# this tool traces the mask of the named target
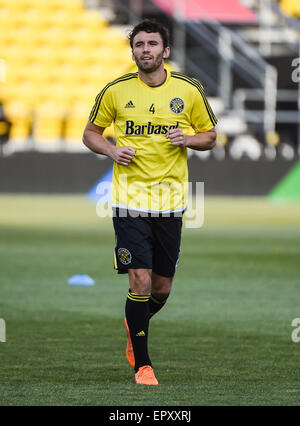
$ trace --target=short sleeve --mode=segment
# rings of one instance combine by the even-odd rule
[[[206,97],[203,87],[198,80],[194,79],[196,85],[194,94],[192,111],[191,112],[191,123],[193,128],[195,132],[205,132],[210,130],[215,127],[217,123],[217,119]]]
[[[106,86],[97,96],[89,117],[89,121],[101,127],[109,127],[114,120],[115,114],[114,104],[112,91],[109,86]]]

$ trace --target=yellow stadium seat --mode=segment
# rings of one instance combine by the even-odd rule
[[[94,50],[94,60],[100,61],[102,65],[114,71],[120,72],[117,69],[123,67],[123,65],[131,62],[131,53],[127,47],[121,47],[103,46]]]
[[[27,26],[21,26],[17,29],[16,29],[14,33],[15,35],[15,43],[17,43],[19,47],[20,46],[22,50],[25,49],[33,51],[37,45],[38,46],[40,44],[40,40],[36,36],[36,31],[29,26],[25,25]]]
[[[60,52],[61,56],[60,57],[61,62],[65,64],[72,64],[75,66],[84,66],[85,64],[85,51],[79,46],[70,46],[66,51],[62,52]]]
[[[33,134],[35,139],[40,142],[47,141],[54,141],[60,139],[62,136],[63,122],[65,111],[64,109],[59,107],[56,103],[50,102],[46,102],[48,103],[41,104],[35,109],[34,113],[33,130]]]
[[[34,105],[37,106],[41,103],[45,104],[49,103],[56,104],[58,108],[62,108],[66,109],[72,106],[73,101],[74,103],[75,96],[74,89],[72,84],[67,84],[60,81],[52,82],[47,85],[43,84],[36,88],[36,95],[35,97],[36,101]]]
[[[6,79],[6,82],[0,84],[0,102],[4,103],[5,102],[9,102],[13,100],[14,100],[17,95],[17,88],[16,90],[17,85],[13,84],[8,84]]]
[[[0,28],[1,34],[5,34],[8,30],[11,34],[6,34],[7,39],[9,35],[10,35],[12,39],[14,36],[13,31],[17,28],[23,23],[22,15],[18,14],[15,14],[13,10],[6,8],[1,8],[0,6]]]
[[[62,37],[62,33],[60,29],[58,28],[49,27],[45,27],[41,32],[40,30],[38,47],[39,47],[43,48],[48,46],[48,47],[57,51],[65,47],[66,47],[65,39],[66,38]]]
[[[291,16],[295,16],[300,17],[300,4],[299,0],[281,0],[280,2],[280,6],[283,12]]]
[[[88,103],[92,102],[99,91],[99,88],[95,83],[91,83],[87,82],[87,83],[80,85],[75,88],[74,87],[74,92],[75,100],[81,102]]]
[[[33,0],[27,1],[29,0],[26,1],[27,5],[26,8],[34,9],[38,10],[44,13],[50,13],[60,8],[61,6],[56,2],[52,0],[48,1],[40,0]],[[63,4],[63,1],[60,3]]]
[[[68,144],[76,143],[81,143],[82,139],[83,132],[88,120],[89,115],[93,105],[88,103],[82,102],[78,102],[71,110],[69,114],[66,119],[65,134],[65,138]],[[109,128],[105,129],[104,136],[106,137],[115,138],[114,128],[112,124]]]
[[[1,0],[0,5],[1,8],[7,8],[16,13],[23,12],[28,6],[26,2],[27,1],[21,0],[23,1],[17,0]]]
[[[23,71],[20,67],[13,66],[13,64],[9,63],[7,63],[6,66],[6,79],[5,84],[9,84],[17,86],[23,82],[26,78]]]
[[[83,1],[79,0],[47,0],[49,1],[41,0],[25,0],[26,4],[27,2],[27,7],[35,8],[40,10],[47,11],[66,10],[70,12],[77,11],[82,11],[84,7],[84,5]],[[13,0],[16,1],[20,1],[18,0]]]
[[[124,33],[118,29],[116,28],[107,28],[105,35],[105,44],[108,46],[116,47],[118,49],[128,46],[128,41]]]
[[[39,39],[37,45],[41,47],[42,48],[47,48],[51,49],[55,52],[57,53],[67,48],[68,48],[68,40],[66,36],[66,33],[61,29],[57,27],[53,27],[49,26],[51,27],[46,27],[42,29],[39,33]]]
[[[5,23],[3,25],[0,21],[0,33],[1,41],[0,48],[1,50],[5,49],[9,49],[11,45],[13,45],[17,43],[15,31],[15,29]]]
[[[97,31],[108,26],[108,22],[107,21],[99,11],[93,10],[86,10],[82,13],[81,22],[81,23],[83,27],[93,29]]]
[[[72,38],[72,43],[77,46],[81,46],[85,49],[92,50],[94,46],[98,45],[101,41],[105,32],[105,30],[101,29],[98,30],[100,31],[94,31],[94,30],[87,27],[79,27],[73,31],[70,35],[70,38]]]
[[[10,137],[16,141],[22,141],[27,139],[30,135],[31,126],[32,118],[32,112],[30,108],[24,102],[20,101],[15,101],[4,104],[4,110],[7,117],[12,124],[10,135]]]
[[[18,84],[13,83],[9,82],[1,86],[0,95],[0,100],[2,99],[7,102],[11,102],[17,100],[24,102],[27,105],[32,107],[41,102],[43,98],[43,89],[48,87],[43,84],[39,84],[35,82],[25,80]]]
[[[84,11],[84,1],[82,0],[63,0],[63,2],[60,0],[56,0],[58,4],[59,4],[65,8],[66,8],[71,11],[80,11],[80,12]]]
[[[56,81],[60,81],[63,83],[69,84],[73,84],[73,85],[81,81],[79,73],[80,67],[79,68],[69,63],[62,64],[59,68]]]
[[[9,8],[9,6],[12,2],[9,0],[1,0],[0,3],[0,7],[1,9],[8,8]]]
[[[64,56],[62,52],[49,44],[50,45],[44,45],[40,46],[34,50],[35,61],[39,61],[43,64],[47,66],[52,66],[60,64],[62,61]]]
[[[24,116],[19,125],[14,123],[12,132],[16,135],[28,135],[28,110],[34,109],[33,135],[37,140],[50,140],[60,138],[64,111],[67,112],[66,135],[70,140],[81,138],[83,129],[96,96],[106,84],[127,71],[130,63],[130,50],[126,37],[119,29],[111,28],[107,21],[99,11],[86,9],[83,0],[0,0],[0,58],[6,61],[7,75],[6,83],[0,86],[0,100],[9,105],[10,111],[15,111],[18,118]],[[114,134],[113,128],[106,131],[111,138]],[[26,105],[27,114],[22,109],[21,105]]]
[[[113,53],[112,49],[107,46],[102,46],[97,49],[95,49],[93,53],[94,53],[95,61],[96,59],[98,63],[101,57],[101,64],[106,67],[113,59]]]
[[[115,137],[115,135],[113,123],[110,127],[106,128],[104,132],[103,131],[103,136],[107,138],[111,138],[114,139]]]
[[[52,11],[54,12],[48,14],[48,16],[46,20],[48,28],[50,26],[63,29],[65,31],[70,31],[75,30],[82,25],[81,22],[82,14],[77,12],[71,12],[65,9],[59,9],[55,11]]]
[[[36,98],[38,95],[38,90],[37,86],[34,82],[30,81],[26,81],[24,82],[18,86],[19,99],[21,100],[28,105],[34,105]]]
[[[51,74],[50,75],[51,68],[47,67],[38,61],[34,62],[24,69],[22,74],[27,81],[32,81],[37,85],[43,85],[47,84],[48,86],[49,82],[51,82],[53,78]]]
[[[2,58],[8,62],[9,62],[11,58],[12,60],[16,57],[19,58],[21,54],[22,56],[22,51],[20,47],[14,43],[13,44],[9,46],[2,44],[0,44],[0,54]]]
[[[65,131],[64,137],[69,143],[76,142],[81,142],[84,129],[88,120],[89,115],[92,107],[90,104],[82,102],[77,102],[70,110],[66,118]]]
[[[111,69],[102,65],[102,64],[97,63],[86,67],[82,70],[81,71],[81,78],[84,82],[89,83],[91,83],[100,89],[100,85],[102,84],[106,84],[106,82],[110,81],[112,77],[112,73]]]
[[[35,23],[43,22],[44,15],[40,10],[33,8],[28,8],[23,12],[22,16],[22,20],[24,25],[29,25],[35,27]]]
[[[23,68],[30,64],[34,61],[36,56],[36,52],[35,49],[25,49],[20,45],[15,43],[11,45],[3,52],[3,57],[7,62],[12,64],[12,66],[16,66],[17,67],[19,66]]]

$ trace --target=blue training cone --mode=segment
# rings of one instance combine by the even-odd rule
[[[71,277],[67,281],[69,285],[91,286],[92,286],[96,283],[95,282],[89,275],[85,274],[76,274]]]

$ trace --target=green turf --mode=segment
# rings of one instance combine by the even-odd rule
[[[128,287],[127,278],[112,271],[112,255],[114,240],[110,221],[97,218],[94,206],[78,196],[0,196],[0,317],[6,320],[7,342],[0,344],[0,405],[264,405],[300,405],[300,380],[299,367],[300,343],[293,343],[291,321],[300,316],[300,203],[276,204],[261,198],[248,199],[206,198],[204,227],[200,229],[184,229],[180,262],[174,284],[173,292],[165,308],[151,320],[150,353],[157,377],[161,384],[157,387],[136,386],[133,382],[133,373],[125,358],[125,331],[123,327],[124,304]],[[66,281],[74,273],[87,273],[97,281],[94,287],[69,286]]]

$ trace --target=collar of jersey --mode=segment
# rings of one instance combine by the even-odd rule
[[[170,74],[169,70],[165,69],[165,70],[167,74],[166,81],[165,79],[164,83],[159,86],[153,87],[149,86],[140,79],[139,74],[138,75],[138,81],[143,87],[147,88],[152,91],[158,91],[163,88],[167,85],[170,79]]]

